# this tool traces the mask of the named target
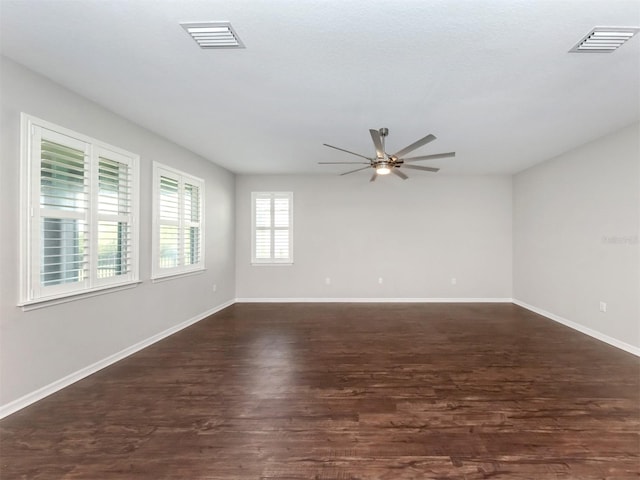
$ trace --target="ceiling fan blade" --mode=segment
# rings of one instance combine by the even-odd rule
[[[435,135],[430,134],[415,142],[394,154],[393,153],[392,157],[400,158],[412,151],[436,139]]]
[[[417,165],[403,165],[402,168],[412,169],[433,172],[437,172],[441,169],[438,168],[421,166]]]
[[[370,168],[370,166],[366,166],[366,167],[359,168],[355,170],[353,170],[340,174],[341,176],[356,172]]]
[[[378,174],[374,170],[374,172],[370,180],[370,182],[374,182],[376,179]]]
[[[370,161],[371,161],[371,159],[362,155],[356,153],[337,147],[327,144],[322,144],[325,146],[354,155],[364,158]]]
[[[446,153],[436,154],[423,156],[413,157],[402,159],[405,163],[407,162],[411,162],[423,160],[437,159],[442,158],[455,157],[455,152],[448,152]]]
[[[353,161],[355,162],[318,162],[318,164],[331,164],[335,165],[348,164],[365,164],[370,165],[370,162],[359,162]]]
[[[391,169],[392,173],[393,173],[398,176],[404,180],[408,179],[408,176],[406,175],[397,168],[395,167]]]
[[[385,154],[383,145],[382,144],[380,132],[378,130],[370,129],[370,133],[376,150],[377,158],[384,158]]]

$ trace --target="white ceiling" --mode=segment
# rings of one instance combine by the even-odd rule
[[[236,173],[339,173],[345,167],[317,166],[318,161],[350,161],[359,159],[322,146],[324,142],[373,157],[374,152],[368,129],[388,127],[387,150],[390,154],[430,132],[439,139],[413,153],[417,155],[456,150],[456,158],[422,163],[443,168],[443,173],[514,173],[640,119],[640,35],[612,54],[571,54],[567,51],[595,26],[640,26],[640,0],[204,0],[101,0],[0,0],[0,43],[2,54]],[[229,20],[247,47],[240,50],[201,50],[178,23],[182,22]]]

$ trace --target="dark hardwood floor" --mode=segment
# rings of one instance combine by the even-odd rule
[[[0,422],[1,479],[324,479],[636,479],[640,478],[640,359],[511,304],[237,304],[7,418]]]

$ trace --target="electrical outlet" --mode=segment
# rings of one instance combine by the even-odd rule
[[[378,283],[381,284],[383,284],[383,278],[381,277],[378,278]]]
[[[606,302],[600,301],[599,308],[600,312],[606,313],[607,309],[607,304]]]
[[[212,286],[212,290],[214,294],[217,290],[217,284],[213,284]]]
[[[451,280],[451,285],[456,285],[457,283],[457,279],[454,277],[452,277]]]
[[[330,277],[326,277],[325,279],[325,283],[326,285],[330,285],[331,283],[331,279]]]

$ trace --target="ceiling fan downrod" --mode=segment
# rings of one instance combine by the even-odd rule
[[[382,157],[377,157],[373,167],[376,169],[376,174],[381,175],[385,175],[390,173],[393,166],[390,163],[390,159],[386,153],[385,144],[385,138],[389,132],[388,128],[383,127],[378,130],[380,137],[380,141],[382,148]]]

